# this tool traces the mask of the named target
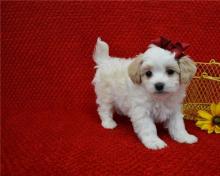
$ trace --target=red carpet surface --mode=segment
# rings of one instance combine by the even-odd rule
[[[110,45],[110,55],[125,57],[132,57],[145,50],[150,41],[162,35],[175,41],[189,42],[191,46],[188,50],[188,54],[197,61],[208,61],[213,58],[220,60],[220,47],[219,43],[220,35],[220,2],[214,2],[81,2],[8,2],[4,1],[1,5],[2,14],[1,25],[2,87],[1,146],[1,175],[6,176],[49,176],[98,175],[102,176],[125,175],[137,176],[148,175],[160,175],[215,176],[220,175],[219,169],[220,159],[220,136],[215,134],[208,134],[196,127],[192,121],[186,121],[186,127],[188,131],[198,136],[199,142],[193,145],[179,144],[171,139],[165,130],[158,126],[159,136],[168,144],[167,148],[157,151],[152,151],[145,148],[137,138],[128,119],[121,116],[114,116],[119,126],[114,130],[106,130],[101,127],[95,104],[95,96],[91,81],[95,72],[91,55],[98,35]]]

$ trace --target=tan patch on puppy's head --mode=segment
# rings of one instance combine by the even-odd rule
[[[187,56],[182,57],[181,59],[179,59],[180,75],[180,79],[181,83],[186,84],[188,84],[191,80],[195,74],[197,69],[196,66],[196,65],[193,60],[192,60]]]
[[[138,56],[137,56],[129,66],[128,68],[128,72],[129,76],[133,83],[138,84],[142,83],[141,82],[141,66],[143,62],[143,60],[142,60],[140,55]]]

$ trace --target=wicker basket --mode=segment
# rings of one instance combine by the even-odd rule
[[[197,116],[197,111],[201,109],[209,111],[211,110],[209,108],[211,103],[216,102],[214,103],[220,102],[220,62],[216,62],[213,58],[209,63],[199,62],[197,62],[197,72],[189,86],[187,90],[187,96],[185,99],[183,106],[183,110],[185,117],[185,119],[195,120]]]

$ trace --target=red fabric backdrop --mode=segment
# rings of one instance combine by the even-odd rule
[[[2,2],[2,30],[1,34],[2,50],[2,171],[3,175],[104,175],[215,175],[219,175],[217,167],[219,164],[220,140],[218,135],[209,135],[195,127],[192,122],[187,122],[187,129],[199,137],[199,143],[194,145],[178,144],[170,139],[167,133],[161,129],[159,134],[170,146],[166,149],[156,152],[145,149],[133,132],[130,122],[125,117],[116,117],[119,124],[118,128],[112,131],[102,129],[96,112],[95,95],[91,83],[94,72],[94,64],[91,57],[97,37],[101,36],[110,46],[110,55],[125,57],[131,57],[145,50],[150,41],[158,36],[163,35],[175,41],[187,42],[191,44],[188,54],[197,61],[207,61],[212,58],[220,59],[220,46],[218,41],[220,37],[220,2],[148,2]]]

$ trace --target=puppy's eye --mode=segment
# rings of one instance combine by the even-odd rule
[[[176,72],[175,71],[171,69],[167,69],[166,71],[168,75],[172,75]]]
[[[146,75],[149,79],[152,75],[152,72],[151,71],[147,71],[146,74]]]

